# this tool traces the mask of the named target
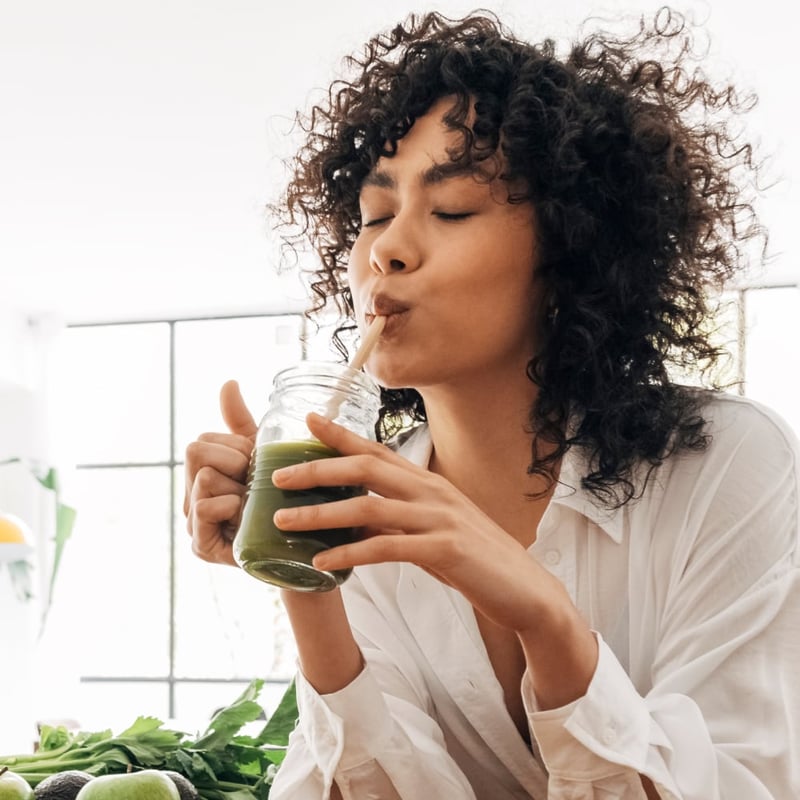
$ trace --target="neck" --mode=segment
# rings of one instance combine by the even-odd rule
[[[535,539],[535,528],[549,496],[533,502],[528,495],[544,490],[545,484],[541,478],[528,475],[527,470],[531,460],[532,435],[527,431],[529,412],[536,395],[536,388],[522,371],[518,377],[503,381],[487,379],[469,387],[437,386],[422,390],[433,446],[430,468],[445,477],[506,531],[527,546]]]

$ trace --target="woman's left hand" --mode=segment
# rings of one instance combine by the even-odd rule
[[[274,524],[285,531],[351,527],[362,528],[362,540],[330,549],[315,557],[315,566],[328,570],[385,562],[411,562],[462,593],[474,607],[498,625],[521,633],[538,622],[537,610],[550,601],[569,601],[563,586],[531,557],[520,543],[500,527],[446,479],[412,463],[380,443],[371,442],[314,413],[307,418],[311,433],[341,454],[339,458],[321,459],[274,471],[274,484],[284,490],[298,490],[321,486],[361,485],[373,493],[350,499],[277,511]]]

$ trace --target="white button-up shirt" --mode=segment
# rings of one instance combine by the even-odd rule
[[[558,487],[542,519],[529,553],[560,579],[599,640],[599,661],[586,695],[563,708],[539,711],[526,674],[521,684],[533,746],[527,747],[508,713],[470,605],[460,595],[412,564],[392,563],[359,568],[342,588],[349,618],[367,665],[354,682],[335,694],[320,696],[298,675],[299,722],[271,793],[272,800],[319,800],[328,796],[334,780],[347,800],[432,800],[548,798],[558,800],[644,798],[640,775],[649,776],[662,797],[689,800],[796,800],[800,795],[800,579],[798,547],[799,448],[795,437],[771,411],[739,397],[716,396],[706,410],[712,441],[706,452],[675,455],[653,474],[642,498],[613,511],[601,509],[580,486],[581,458],[572,452],[563,461]],[[400,450],[414,463],[427,464],[432,446],[424,426]]]

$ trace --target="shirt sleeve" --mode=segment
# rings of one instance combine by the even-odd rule
[[[639,775],[649,777],[664,800],[789,800],[800,796],[800,680],[800,636],[800,571],[798,567],[798,484],[796,444],[766,427],[737,441],[725,470],[711,458],[716,475],[705,475],[699,484],[715,488],[688,500],[689,512],[680,507],[684,528],[668,564],[661,565],[661,573],[669,588],[659,621],[658,646],[649,689],[639,691],[607,644],[599,637],[599,661],[585,696],[562,708],[539,711],[528,674],[523,679],[522,689],[531,731],[549,772],[548,797],[552,800],[645,799]]]
[[[422,678],[407,677],[408,662],[399,669],[390,645],[375,646],[365,639],[363,632],[356,632],[365,662],[365,668],[348,686],[333,694],[319,695],[300,673],[297,677],[298,726],[290,740],[286,758],[279,769],[270,793],[271,800],[327,800],[334,781],[346,800],[365,800],[370,797],[385,800],[417,800],[421,797],[439,797],[451,800],[474,800],[475,796],[470,784],[447,750],[442,732],[427,702]],[[350,602],[359,604],[358,616],[363,624],[365,615],[379,616],[365,597],[352,600],[358,577],[353,574],[348,590]],[[381,627],[380,619],[372,622]]]

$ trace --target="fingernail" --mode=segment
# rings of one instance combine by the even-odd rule
[[[295,466],[287,466],[273,471],[271,478],[274,484],[279,484],[291,477],[292,473],[297,470]]]

